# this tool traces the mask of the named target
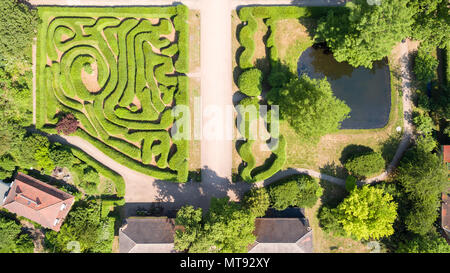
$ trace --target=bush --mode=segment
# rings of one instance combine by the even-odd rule
[[[252,214],[256,217],[260,217],[264,216],[266,212],[270,205],[270,198],[268,193],[266,189],[264,188],[255,188],[245,193],[243,200],[243,206],[251,211]]]
[[[69,113],[70,114],[65,115],[57,124],[56,126],[56,130],[60,133],[62,132],[63,134],[68,135],[73,134],[78,128],[79,122],[75,117],[74,115]]]
[[[367,154],[361,155],[348,160],[345,164],[345,168],[353,175],[363,178],[369,177],[379,173],[385,166],[385,161],[380,153],[372,152]]]
[[[431,134],[432,130],[433,130],[434,126],[433,120],[426,114],[414,112],[415,118],[414,116],[413,121],[417,131],[422,134]]]
[[[355,189],[356,189],[357,185],[357,179],[353,176],[349,175],[349,177],[348,175],[345,181],[345,187],[348,192],[350,192]]]
[[[251,97],[253,96],[255,97],[260,95],[261,93],[262,71],[256,68],[252,68],[243,72],[239,77],[238,81],[238,85],[240,89],[241,92]]]
[[[283,210],[290,206],[305,207],[310,207],[314,206],[318,199],[322,194],[323,190],[315,180],[309,176],[305,175],[293,175],[284,179],[271,184],[268,189],[272,207],[278,210]]]
[[[435,79],[437,74],[438,60],[426,49],[422,47],[419,47],[417,54],[414,60],[414,74],[416,75],[416,79],[424,85],[425,85]]]

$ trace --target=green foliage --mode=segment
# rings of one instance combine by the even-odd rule
[[[434,128],[434,124],[432,119],[425,113],[415,113],[415,115],[413,119],[413,121],[417,131],[422,134],[431,134],[431,133]]]
[[[319,222],[321,227],[325,232],[333,234],[335,236],[339,236],[344,237],[346,234],[341,223],[340,224],[339,219],[335,209],[333,208],[329,208],[324,206],[320,210],[318,216]]]
[[[3,180],[7,178],[11,177],[15,169],[16,165],[16,163],[14,159],[11,155],[7,154],[4,155],[0,157],[0,180]]]
[[[305,175],[293,175],[291,176],[271,184],[268,189],[269,194],[272,207],[278,210],[284,210],[290,206],[305,207],[310,207],[314,206],[318,199],[323,193],[323,190],[317,182],[317,181],[309,176]]]
[[[251,69],[245,71],[239,76],[238,83],[239,88],[241,92],[251,97],[252,96],[259,96],[261,92],[262,73],[260,69],[255,68],[251,68]]]
[[[334,56],[338,62],[346,61],[354,67],[363,66],[371,68],[373,61],[380,60],[390,54],[393,47],[410,33],[411,25],[413,23],[412,10],[406,7],[408,1],[388,0],[381,1],[381,5],[369,5],[366,0],[355,0],[346,4],[346,9],[343,11],[330,10],[327,17],[319,23],[317,30],[317,39],[326,41],[328,46],[331,47]]]
[[[407,152],[399,164],[395,178],[403,187],[413,208],[408,211],[405,222],[407,229],[412,232],[423,235],[433,229],[433,224],[438,216],[438,208],[440,204],[439,200],[440,194],[448,188],[449,184],[447,177],[447,171],[446,167],[443,163],[441,158],[431,153],[416,147]]]
[[[421,135],[417,137],[416,142],[417,148],[425,152],[431,152],[436,148],[438,144],[436,140],[430,135]]]
[[[350,159],[345,163],[345,167],[349,172],[351,174],[357,177],[364,178],[372,176],[379,173],[385,166],[386,163],[381,154],[376,152],[371,152],[363,155],[356,156]]]
[[[183,105],[187,106],[189,102],[188,76],[182,75],[189,71],[189,38],[187,21],[189,10],[184,4],[165,7],[122,7],[111,9],[106,8],[68,7],[40,7],[39,14],[43,20],[39,27],[37,51],[36,108],[36,127],[41,130],[53,134],[61,129],[59,118],[62,113],[71,113],[79,124],[73,122],[64,127],[75,135],[88,141],[104,153],[129,168],[160,179],[187,182],[188,172],[189,143],[186,139],[178,140],[173,138],[174,132],[167,130],[182,128],[183,114],[175,115],[174,107]],[[88,90],[81,78],[82,71],[90,72],[94,64],[97,68],[97,81],[100,88],[96,93]],[[160,23],[154,24],[143,18],[158,18]],[[176,31],[176,39],[172,42],[167,36]],[[155,48],[159,50],[161,54],[154,53]],[[62,51],[64,58],[58,56]],[[51,65],[46,61],[51,59]],[[139,108],[135,100],[139,101]]]
[[[255,188],[245,193],[243,200],[243,206],[247,209],[253,214],[256,216],[254,217],[260,217],[264,216],[266,212],[270,205],[270,198],[266,188]]]
[[[268,95],[268,100],[271,105],[279,105],[280,117],[288,122],[293,129],[297,132],[299,136],[312,141],[318,141],[321,136],[338,131],[343,120],[349,117],[350,109],[343,101],[338,99],[334,96],[329,83],[326,79],[312,79],[303,74],[300,78],[291,80],[287,85],[280,89],[272,89]]]
[[[421,46],[425,46],[429,48],[436,47],[444,48],[450,39],[450,19],[448,2],[445,0],[409,0],[408,5],[414,13],[414,22],[412,26],[412,37],[421,41]]]
[[[382,237],[391,235],[395,232],[392,226],[397,216],[397,203],[393,202],[393,197],[382,190],[374,187],[366,186],[353,190],[337,207],[332,213],[335,213],[338,221],[341,225],[347,236],[354,237],[359,240],[364,239],[378,239]]]
[[[414,59],[414,66],[413,70],[417,80],[425,85],[435,79],[436,79],[437,75],[438,60],[432,55],[430,51],[421,46],[418,50],[417,54]]]
[[[36,10],[31,10],[28,6],[21,2],[16,0],[6,0],[0,2],[0,14],[2,14],[2,19],[0,22],[0,60],[10,66],[25,61],[30,61],[32,40],[36,34],[36,30],[39,20]]]
[[[3,216],[0,216],[0,253],[33,253],[34,246],[31,237],[27,234],[22,234],[21,229],[21,225],[15,222],[14,219],[9,219]]]
[[[75,159],[70,149],[58,143],[54,143],[51,148],[50,153],[50,158],[53,162],[55,166],[60,167],[65,167],[70,168],[73,166]]]
[[[114,231],[110,228],[110,220],[106,218],[101,218],[100,207],[95,201],[89,201],[87,202],[81,201],[75,204],[61,227],[60,232],[50,231],[46,233],[46,247],[51,251],[55,250],[55,252],[70,252],[69,243],[76,240],[80,245],[80,252],[84,253],[91,252],[96,252],[100,253],[111,252],[112,248],[112,237],[110,233]]]
[[[450,253],[450,246],[445,239],[436,232],[432,232],[432,233],[424,235],[417,235],[412,239],[399,243],[399,247],[396,252],[399,253]]]
[[[357,188],[357,178],[353,176],[349,175],[346,179],[345,182],[345,187],[348,192],[350,192]]]
[[[210,209],[205,217],[201,218],[201,209],[195,209],[191,206],[183,207],[177,214],[176,223],[184,226],[184,231],[176,231],[174,240],[176,249],[181,250],[187,250],[191,253],[244,253],[248,251],[247,247],[255,241],[255,236],[253,235],[255,216],[247,210],[242,208],[238,203],[229,202],[229,198],[225,197],[220,199],[212,198]]]

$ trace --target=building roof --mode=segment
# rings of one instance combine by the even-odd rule
[[[444,162],[449,163],[450,163],[450,145],[443,145],[443,154]]]
[[[120,253],[166,253],[175,252],[174,247],[174,242],[175,224],[174,219],[163,217],[131,217],[126,220],[125,225],[119,230],[119,249]]]
[[[255,243],[250,248],[249,253],[308,253],[313,252],[312,237],[312,232],[305,218],[302,219],[298,218],[257,218],[255,221],[255,229],[254,233],[257,238]]]
[[[58,231],[71,208],[74,202],[74,197],[50,185],[22,173],[18,173],[14,181],[12,182],[10,190],[3,203],[3,207],[11,212],[29,219],[47,228]]]

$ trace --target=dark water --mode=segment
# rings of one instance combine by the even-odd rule
[[[359,129],[382,128],[387,124],[389,116],[391,99],[390,92],[390,75],[388,66],[386,60],[375,62],[372,69],[363,68],[363,67],[354,68],[346,62],[338,63],[331,54],[324,54],[322,49],[314,49],[311,47],[304,51],[299,59],[298,66],[298,74],[306,73],[310,78],[322,78],[326,76],[336,97],[344,101],[351,109],[350,115],[351,117],[343,121],[341,129]]]

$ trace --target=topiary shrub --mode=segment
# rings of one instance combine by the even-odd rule
[[[318,199],[322,194],[323,190],[317,182],[316,180],[307,175],[302,175],[296,174],[274,183],[269,186],[268,190],[272,207],[278,210],[283,210],[290,206],[305,207],[310,207],[314,206]]]
[[[349,172],[351,174],[359,178],[365,178],[379,173],[385,166],[385,161],[380,153],[374,152],[369,153],[365,154],[351,158],[345,163],[345,167]]]
[[[73,114],[69,113],[70,114],[67,114],[57,123],[56,128],[57,132],[60,133],[62,132],[63,134],[68,135],[72,134],[77,130],[79,123],[79,122],[75,117]]]
[[[240,89],[241,92],[251,97],[254,96],[259,96],[261,92],[262,73],[261,70],[260,70],[256,68],[252,68],[243,72],[239,77],[238,81],[238,85]]]
[[[243,204],[245,208],[249,209],[251,213],[255,215],[256,217],[260,217],[264,216],[266,212],[270,205],[270,198],[268,193],[266,189],[264,188],[255,188],[245,193],[243,200]]]

